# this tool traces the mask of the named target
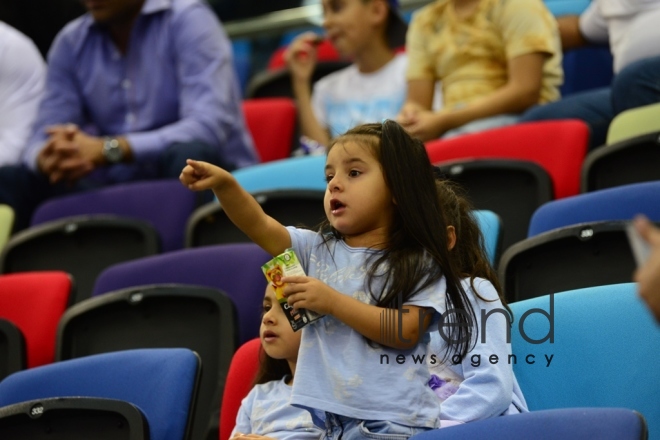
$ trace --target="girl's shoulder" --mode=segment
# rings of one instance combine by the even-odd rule
[[[468,277],[461,280],[462,286],[473,302],[480,301],[499,301],[500,299],[498,292],[492,283],[488,280],[480,277],[470,278]]]

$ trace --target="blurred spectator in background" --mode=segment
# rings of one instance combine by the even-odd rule
[[[611,88],[598,89],[575,94],[555,103],[530,109],[523,117],[522,121],[575,118],[585,121],[591,128],[590,149],[605,144],[609,125],[614,116],[625,110],[653,103],[660,102],[660,23],[660,0],[594,0],[580,16],[559,17],[559,27],[563,46],[565,50],[593,43],[609,43],[613,55],[615,76]]]
[[[405,69],[407,64],[405,54],[397,54],[395,49],[404,47],[407,27],[398,13],[396,0],[323,0],[323,26],[330,41],[341,55],[352,60],[353,64],[322,78],[312,86],[312,76],[316,63],[316,46],[322,38],[311,32],[300,35],[288,47],[285,56],[291,74],[293,90],[297,105],[302,135],[321,145],[327,145],[330,139],[357,125],[369,122],[380,122],[385,118],[394,118],[402,106],[406,94]]]
[[[46,71],[44,60],[33,42],[27,37],[17,30],[5,23],[0,22],[0,166],[19,164],[22,152],[26,143],[36,115],[39,102],[42,96]]]
[[[34,208],[47,198],[76,191],[139,179],[177,178],[188,157],[193,157],[225,167],[230,170],[256,163],[257,157],[241,111],[241,96],[232,63],[231,46],[214,13],[203,0],[84,0],[88,13],[68,24],[58,35],[49,52],[45,94],[40,106],[32,135],[25,152],[22,166],[0,168],[0,201],[15,208],[17,229],[27,226]]]
[[[437,0],[420,10],[413,17],[405,46],[409,62],[407,73],[408,95],[398,120],[410,134],[424,141],[482,130],[515,123],[520,114],[535,104],[559,100],[559,87],[563,80],[560,42],[555,19],[541,0]],[[433,87],[438,80],[442,82],[443,107],[440,111],[432,112]]]

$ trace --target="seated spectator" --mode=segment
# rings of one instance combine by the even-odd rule
[[[33,42],[26,36],[7,24],[0,22],[0,166],[19,164],[22,152],[30,132],[43,91],[46,70],[44,61]]]
[[[87,14],[69,23],[58,35],[49,52],[45,92],[21,166],[0,168],[0,201],[15,208],[17,228],[26,227],[34,207],[47,198],[76,191],[139,179],[177,178],[188,157],[197,157],[231,169],[257,163],[257,157],[241,111],[241,96],[231,61],[230,43],[211,9],[202,0],[106,0],[102,2],[86,0]]]
[[[592,43],[609,43],[613,54],[615,76],[611,87],[587,91],[567,97],[556,103],[531,109],[523,116],[522,121],[532,121],[552,119],[577,118],[586,122],[591,128],[590,148],[592,149],[605,144],[609,124],[616,115],[625,110],[653,103],[660,102],[660,46],[657,42],[660,37],[660,0],[653,0],[638,2],[593,0],[589,7],[579,16],[568,16],[559,18],[559,27],[563,46],[565,50],[582,46]]]
[[[404,101],[406,90],[405,78],[406,58],[404,54],[396,54],[395,49],[404,46],[407,27],[396,11],[397,0],[322,0],[324,15],[323,25],[329,39],[341,55],[352,60],[354,64],[324,77],[315,83],[312,91],[311,78],[316,62],[315,44],[320,37],[310,32],[301,35],[291,43],[284,55],[291,73],[293,91],[298,107],[302,135],[322,145],[327,145],[330,139],[343,133],[354,126],[367,122],[378,122],[396,115]]]
[[[559,100],[559,86],[562,82],[561,53],[556,21],[541,0],[438,0],[423,8],[414,16],[407,36],[406,49],[409,61],[407,73],[408,91],[406,102],[397,119],[410,134],[424,141],[487,129],[516,122],[520,114],[533,105]],[[441,110],[434,112],[431,107],[434,85],[440,79],[442,83],[443,106]]]

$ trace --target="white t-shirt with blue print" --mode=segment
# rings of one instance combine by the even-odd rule
[[[429,333],[423,333],[417,346],[410,350],[399,350],[372,343],[355,330],[331,316],[325,316],[303,327],[291,404],[309,409],[315,422],[322,428],[326,412],[361,420],[386,420],[407,426],[433,428],[439,427],[440,408],[437,397],[427,384],[430,376],[428,366],[422,361],[414,361],[427,352],[430,339]],[[342,240],[331,239],[327,244],[317,232],[288,227],[294,249],[307,275],[318,279],[338,291],[369,304],[375,304],[366,287],[369,260],[380,251],[363,248],[351,248]],[[437,284],[414,295],[405,305],[444,310],[445,282],[443,277]],[[377,280],[373,291],[380,292]]]
[[[407,63],[407,58],[405,54],[397,54],[392,60],[376,72],[370,73],[361,73],[354,64],[324,77],[315,83],[312,96],[312,105],[314,113],[321,126],[328,128],[331,136],[335,137],[344,133],[355,126],[366,123],[380,122],[384,119],[393,119],[399,112],[405,100],[407,92],[407,84],[405,74]]]
[[[247,434],[251,433],[283,440],[318,440],[323,432],[314,424],[308,411],[289,405],[292,387],[286,384],[286,378],[278,381],[272,381],[254,386],[248,395],[243,400],[237,416],[236,425],[230,437],[232,437],[237,433]]]

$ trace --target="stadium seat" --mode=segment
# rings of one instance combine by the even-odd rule
[[[55,339],[58,322],[69,304],[73,286],[72,280],[67,273],[54,272],[35,272],[5,275],[0,275],[0,317],[10,322],[20,331],[25,342],[27,361],[27,367],[31,368],[51,363],[55,361]]]
[[[12,322],[8,320],[0,318],[0,381],[10,374],[25,369],[27,365],[25,339],[21,330]]]
[[[264,98],[258,99],[245,100],[242,105],[247,125],[262,163],[289,157],[295,144],[297,117],[297,110],[294,102],[288,98]]]
[[[250,193],[277,189],[326,190],[327,186],[324,169],[325,165],[325,156],[302,156],[252,166],[237,170],[232,173],[242,187]]]
[[[656,132],[660,132],[660,103],[657,103],[627,110],[617,115],[610,124],[607,135],[607,144],[610,145],[635,137],[645,134]]]
[[[287,68],[281,68],[276,70],[266,70],[258,73],[252,77],[248,84],[246,94],[247,99],[274,97],[283,97],[294,98],[291,82],[291,77]],[[318,62],[312,75],[312,84],[327,75],[350,65],[351,63],[347,61],[326,61],[324,62]]]
[[[228,296],[216,289],[185,285],[167,284],[128,288],[94,297],[73,306],[62,316],[58,329],[56,359],[60,361],[108,352],[140,348],[158,348],[179,347],[191,349],[199,355],[203,368],[199,390],[195,404],[196,415],[192,423],[192,438],[200,439],[205,438],[211,421],[216,423],[220,400],[232,354],[238,346],[238,328],[234,304]]]
[[[531,219],[528,235],[530,237],[558,228],[579,223],[610,220],[632,220],[636,214],[643,214],[653,221],[660,222],[660,181],[655,181],[621,186],[578,195],[559,200],[552,201],[538,208]]]
[[[651,439],[660,439],[660,406],[658,400],[660,369],[652,367],[660,364],[660,331],[651,313],[637,294],[637,286],[632,283],[595,287],[559,293],[510,304],[515,320],[512,329],[512,353],[516,358],[513,368],[530,411],[575,407],[626,408],[639,412],[647,421]],[[587,438],[612,438],[595,435]]]
[[[10,206],[6,205],[0,205],[0,251],[1,251],[11,235],[14,222],[14,211]]]
[[[0,382],[0,407],[36,400],[65,397],[91,397],[113,399],[129,402],[142,411],[148,421],[151,440],[190,440],[190,421],[194,415],[193,403],[198,389],[201,366],[198,356],[190,350],[178,348],[129,350],[95,355],[51,364],[14,373]]]

